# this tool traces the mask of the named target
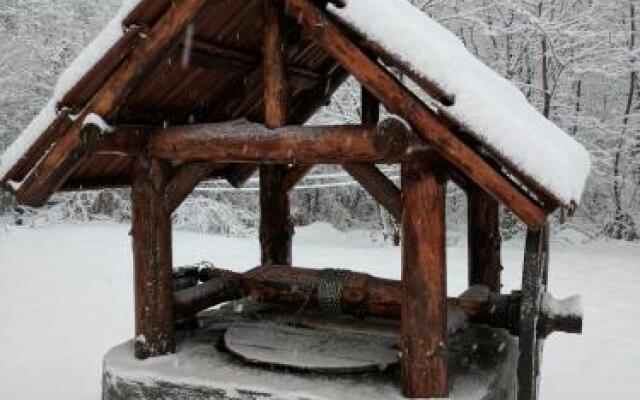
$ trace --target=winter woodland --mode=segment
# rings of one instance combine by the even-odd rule
[[[515,84],[542,113],[587,147],[591,154],[593,169],[579,211],[572,217],[559,212],[553,220],[556,229],[574,229],[588,237],[633,240],[640,240],[640,103],[638,15],[640,3],[635,0],[412,0],[416,5],[458,35],[470,51]],[[122,0],[108,0],[100,3],[86,0],[4,0],[0,7],[0,150],[7,147],[47,101],[58,76],[117,10]],[[398,239],[395,223],[343,170],[331,167],[317,167],[292,193],[294,218],[297,224],[305,225],[315,221],[326,221],[343,230],[358,228],[370,229],[389,241]],[[254,178],[244,189],[237,190],[222,182],[207,182],[197,190],[174,216],[176,227],[241,236],[254,232],[258,217],[257,184]],[[122,190],[57,194],[44,211],[16,208],[7,194],[0,194],[0,211],[6,220],[15,223],[38,225],[65,220],[79,221],[97,219],[125,220],[129,218],[128,192]],[[314,117],[314,122],[347,123],[359,121],[360,88],[356,81],[348,81],[333,98],[331,104]],[[466,219],[465,197],[460,190],[450,184],[448,218],[451,225],[463,230]],[[505,214],[502,224],[504,237],[518,235],[522,229],[513,216]],[[397,182],[399,173],[395,167],[386,166],[382,169]]]

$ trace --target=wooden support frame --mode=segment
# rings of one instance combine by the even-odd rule
[[[260,231],[261,259],[263,265],[292,265],[292,250],[294,229],[290,214],[290,205],[289,192],[283,186],[283,182],[287,169],[287,165],[262,165],[260,169]],[[262,0],[264,22],[263,33],[264,105],[265,125],[269,128],[279,128],[287,124],[288,97],[287,93],[288,89],[285,72],[285,61],[284,36],[285,26],[284,15],[275,5],[272,0]]]
[[[88,115],[96,114],[107,120],[115,115],[127,97],[142,80],[149,68],[154,66],[180,38],[187,26],[195,20],[203,11],[215,3],[208,0],[182,0],[168,10],[150,31],[146,37],[112,75],[94,96],[77,118],[28,176],[16,194],[21,203],[33,206],[41,206],[55,190],[59,189],[64,182],[88,156],[91,143],[87,143],[83,134],[83,122]]]
[[[402,163],[402,184],[404,208],[402,228],[402,282],[401,319],[401,366],[402,388],[405,396],[413,398],[433,398],[448,397],[449,388],[447,367],[448,363],[446,264],[445,203],[445,178],[440,165],[435,158],[418,158]]]
[[[178,168],[176,172],[165,188],[164,201],[167,212],[173,213],[192,192],[198,184],[209,177],[217,171],[222,171],[226,165],[214,164],[206,162],[195,162],[186,164]]]
[[[288,193],[292,190],[298,182],[304,178],[313,167],[312,165],[291,165],[287,170],[283,179],[283,187]]]
[[[381,205],[392,215],[397,223],[400,223],[402,219],[402,210],[403,210],[401,190],[385,175],[374,165],[363,163],[349,163],[343,165],[343,168]]]
[[[313,38],[319,44],[352,74],[392,112],[402,116],[409,122],[420,137],[431,145],[444,158],[462,171],[493,197],[497,199],[514,211],[517,216],[530,227],[539,228],[546,220],[546,213],[535,201],[520,191],[517,187],[466,144],[452,133],[447,123],[400,83],[393,75],[371,59],[334,23],[329,20],[325,14],[308,0],[277,0],[287,13],[296,19]]]
[[[502,270],[501,257],[501,242],[499,208],[499,203],[475,184],[471,184],[467,187],[468,209],[468,276],[469,286],[478,285],[487,286],[492,292],[499,293],[502,287],[501,274]]]
[[[233,71],[242,74],[248,73],[260,66],[261,59],[259,54],[255,54],[244,50],[236,49],[214,42],[205,41],[195,38],[192,43],[190,64],[201,68],[222,69]],[[291,75],[292,84],[305,89],[310,89],[316,86],[322,79],[322,75],[315,72],[296,65],[288,65],[287,69]]]
[[[318,164],[340,164],[346,161],[377,162],[389,162],[398,161],[407,150],[410,132],[405,125],[396,119],[389,119],[376,126],[350,125],[320,126],[288,126],[275,129],[269,129],[260,124],[244,122],[233,122],[169,127],[151,135],[148,146],[151,154],[158,158],[175,161],[204,161],[230,163]]]
[[[132,176],[132,232],[134,263],[135,303],[135,356],[140,359],[168,354],[175,351],[175,341],[173,299],[171,217],[164,200],[166,181],[164,167],[160,161],[142,155],[137,160]]]

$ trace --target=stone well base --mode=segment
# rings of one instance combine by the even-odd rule
[[[359,399],[401,399],[398,368],[383,372],[345,375],[337,375],[313,373],[300,373],[245,365],[223,350],[219,349],[223,330],[234,321],[214,318],[206,323],[204,328],[191,333],[181,332],[177,354],[143,361],[133,358],[133,341],[116,346],[106,354],[103,366],[103,400],[140,400],[183,399],[195,400],[214,399],[334,399],[338,400]],[[476,326],[470,326],[450,337],[451,358],[450,362],[451,398],[470,400],[515,400],[517,341],[504,332]]]

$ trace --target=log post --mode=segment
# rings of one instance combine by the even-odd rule
[[[282,186],[287,170],[287,165],[262,165],[260,169],[260,208],[261,212],[260,227],[261,261],[263,265],[292,265],[292,248],[293,224],[290,215],[290,205],[289,192]],[[286,125],[287,111],[287,84],[285,74],[284,33],[284,15],[276,7],[272,0],[264,0],[264,8],[263,54],[264,58],[264,81],[265,125],[269,128],[278,128]]]
[[[499,203],[476,185],[472,184],[467,188],[468,206],[468,276],[469,286],[482,285],[489,287],[492,292],[499,293],[502,287],[501,278],[502,267],[501,262],[501,242],[499,212]]]
[[[142,156],[137,159],[132,178],[132,229],[134,264],[135,302],[135,356],[140,359],[163,355],[175,351],[172,267],[172,242],[170,213],[166,208],[163,200],[166,184],[166,179],[162,165],[158,160]]]
[[[445,180],[435,160],[431,158],[415,158],[402,164],[403,213],[402,256],[401,346],[401,366],[402,388],[405,396],[413,398],[433,398],[448,397],[448,372],[446,262],[445,249]]]

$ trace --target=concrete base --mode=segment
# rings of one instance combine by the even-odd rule
[[[238,318],[215,313],[204,319],[203,327],[194,332],[181,332],[177,354],[143,361],[136,360],[133,355],[133,341],[125,343],[110,350],[105,357],[103,368],[103,400],[133,400],[188,399],[192,400],[219,399],[387,399],[401,399],[398,367],[384,372],[338,375],[294,372],[246,365],[219,348],[223,331]],[[515,400],[517,353],[517,341],[504,332],[477,326],[470,326],[450,337],[450,377],[452,386],[451,399],[480,400]]]

